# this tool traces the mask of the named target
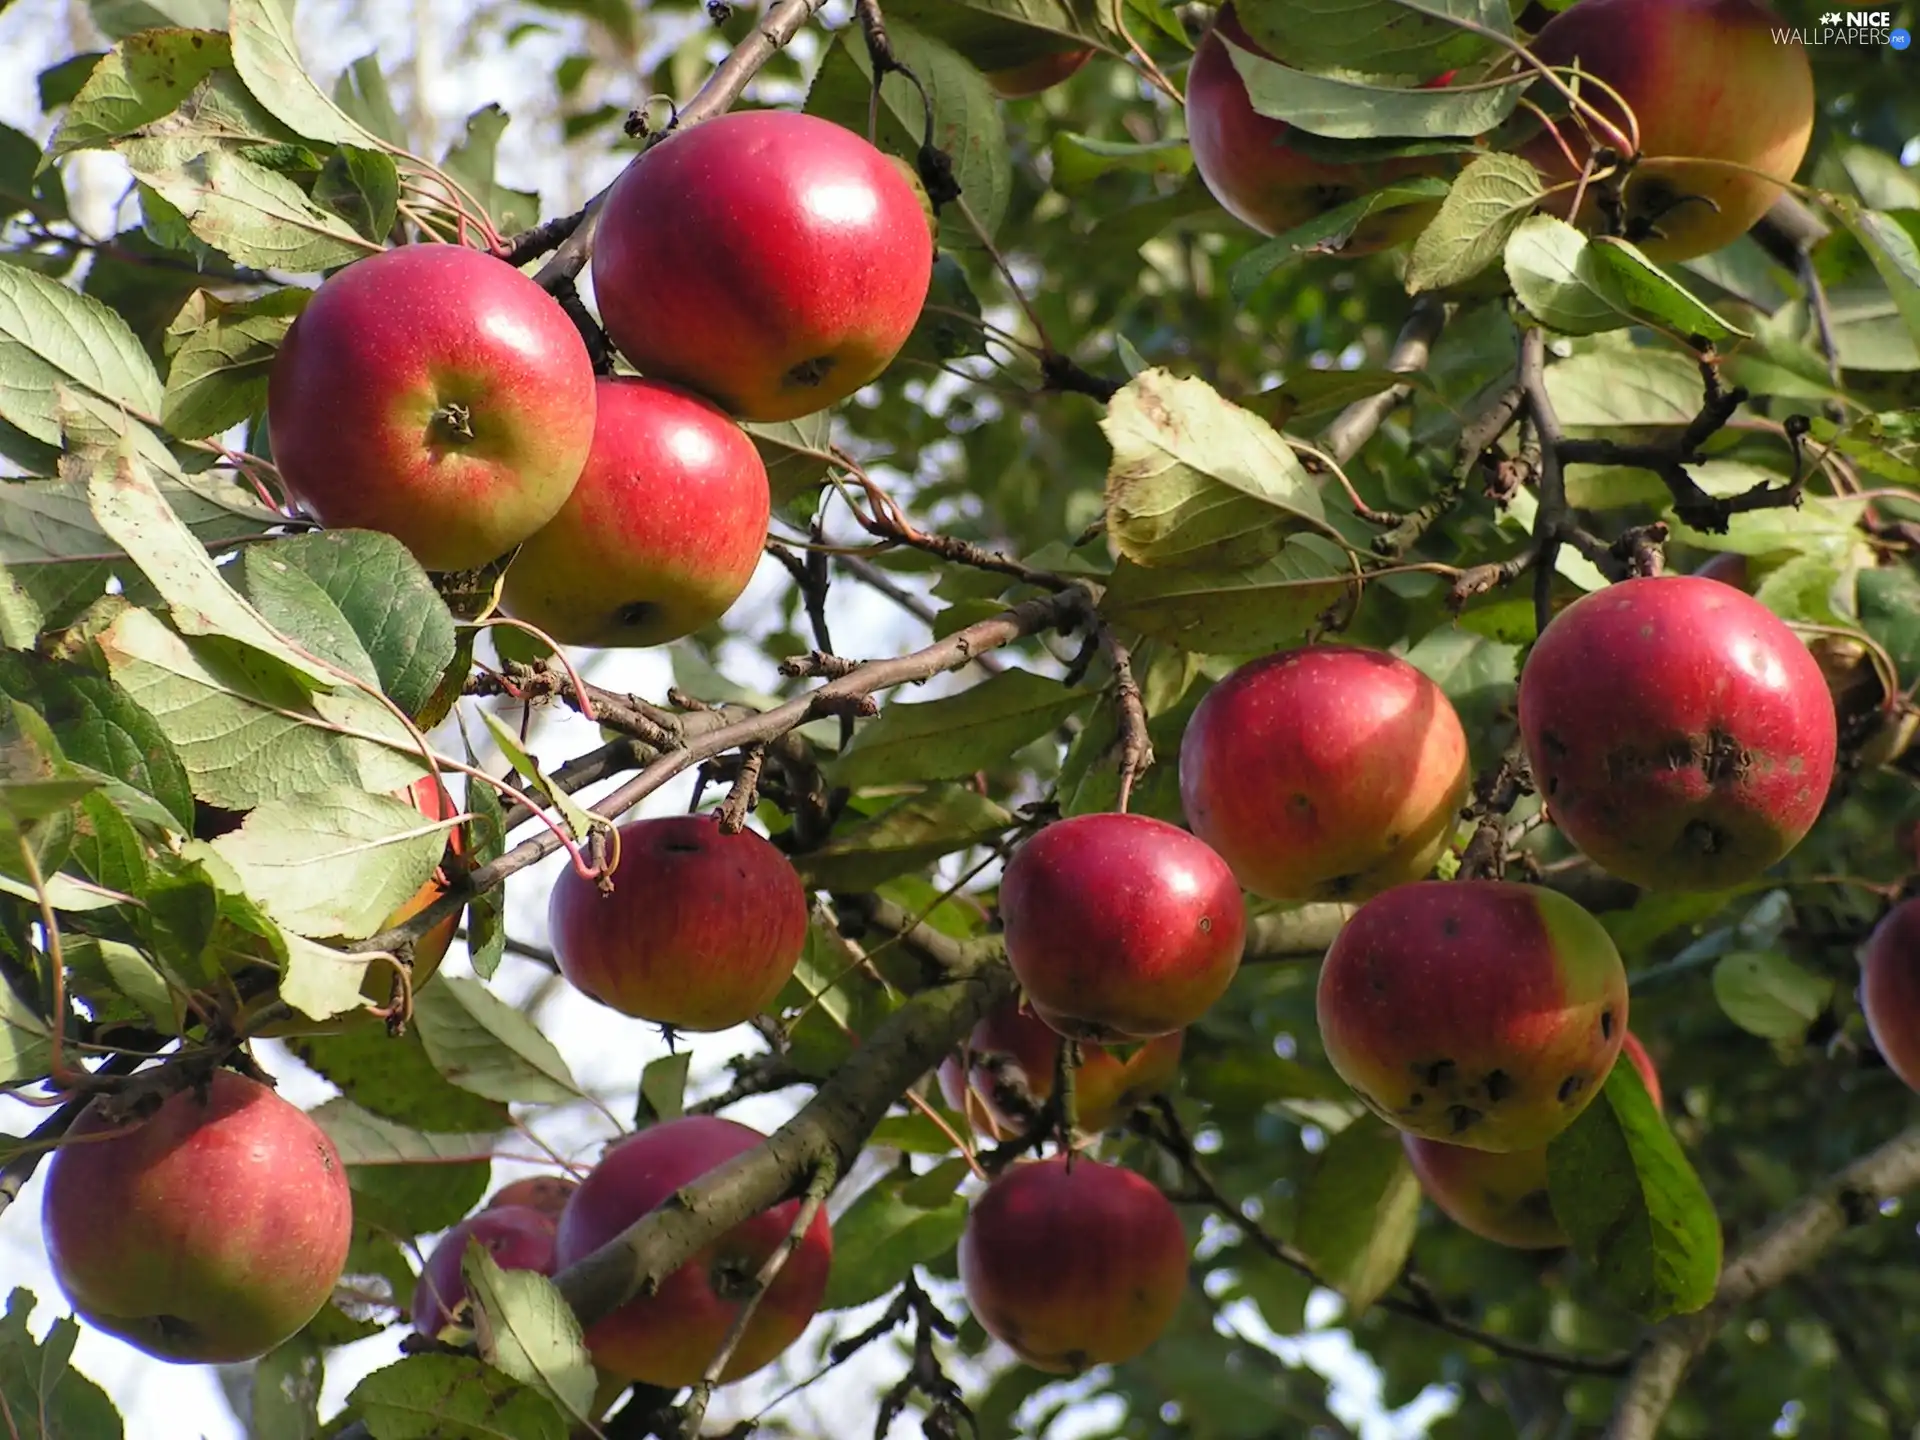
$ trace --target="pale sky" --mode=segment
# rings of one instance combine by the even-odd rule
[[[83,1326],[74,1364],[112,1395],[134,1440],[246,1440],[209,1368],[165,1365]],[[574,47],[583,26],[571,17],[542,11],[536,17],[556,33],[522,40],[509,55],[493,31],[469,54],[448,54],[442,41],[423,60],[427,105],[443,143],[469,111],[493,99],[519,117],[540,114],[551,68]],[[327,87],[343,67],[372,50],[390,72],[412,64],[416,36],[454,33],[442,20],[473,14],[476,7],[451,0],[356,4],[349,0],[305,0],[298,10],[298,35],[310,69]],[[666,1052],[655,1028],[600,1007],[560,985],[536,1014],[542,1030],[556,1040],[582,1086],[628,1116],[641,1067]],[[1337,1378],[1335,1410],[1367,1440],[1413,1440],[1449,1403],[1437,1388],[1392,1417],[1380,1409],[1378,1380],[1342,1331],[1321,1329],[1298,1342],[1271,1335],[1252,1306],[1241,1302],[1223,1316],[1245,1339]],[[45,140],[34,78],[44,66],[75,52],[77,0],[18,0],[0,14],[0,120]],[[559,146],[557,131],[519,118],[502,139],[501,180],[542,193],[543,215],[570,210],[619,170],[620,155],[574,157]],[[849,1409],[866,1414],[877,1394],[903,1373],[904,1361],[892,1347],[880,1343],[778,1412],[797,1427],[824,1436],[846,1434]],[[47,1268],[37,1225],[40,1183],[37,1179],[0,1219],[0,1293],[23,1284],[40,1298],[32,1329],[39,1335],[67,1308]],[[928,642],[924,627],[878,597],[843,581],[831,590],[830,622],[844,652],[863,656],[903,652]],[[877,1315],[883,1303],[820,1322],[780,1365],[716,1395],[707,1429],[719,1433],[809,1371],[833,1325],[854,1331]],[[664,652],[577,652],[588,678],[611,688],[660,699],[673,679]],[[67,172],[77,212],[96,234],[105,234],[126,180],[113,156],[89,153]],[[400,1331],[394,1330],[331,1353],[321,1413],[332,1414],[361,1376],[396,1357]],[[588,1107],[538,1113],[541,1138],[568,1158],[590,1160],[610,1136],[606,1122]],[[519,938],[545,943],[545,894],[565,856],[555,856],[512,881],[508,929]],[[750,635],[773,628],[787,575],[766,561],[728,621]],[[576,717],[550,712],[534,727],[532,748],[543,764],[557,762],[597,744],[597,730]],[[282,1048],[269,1042],[259,1056],[291,1100],[310,1107],[335,1092]],[[692,1038],[694,1093],[724,1089],[726,1059],[744,1048],[740,1032]],[[735,643],[722,666],[733,681],[771,689],[777,676],[752,644]],[[548,972],[509,956],[492,983],[505,999],[524,1005]],[[766,1131],[791,1114],[793,1100],[766,1097],[733,1108],[731,1116]],[[1115,1418],[1103,1405],[1062,1417],[1047,1430],[1048,1440],[1069,1440]],[[675,813],[689,804],[690,776],[650,798],[641,813]],[[41,1113],[0,1098],[0,1130],[22,1134]],[[1310,1325],[1327,1326],[1339,1308],[1325,1293],[1309,1309]],[[495,1186],[533,1170],[499,1160]],[[986,1378],[955,1369],[956,1378],[973,1394]],[[865,1176],[836,1196],[836,1209],[853,1198]],[[457,947],[446,963],[453,974],[467,969]],[[957,1294],[939,1293],[950,1314],[961,1309]],[[897,1423],[896,1434],[913,1434],[913,1419]]]

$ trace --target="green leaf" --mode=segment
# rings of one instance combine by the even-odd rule
[[[402,1165],[491,1161],[499,1136],[490,1132],[453,1133],[421,1130],[382,1118],[345,1099],[335,1098],[310,1111],[311,1118],[324,1129],[339,1151],[343,1163],[352,1166]]]
[[[1240,0],[1235,13],[1248,35],[1276,58],[1302,69],[1348,69],[1425,79],[1496,52],[1495,41],[1460,27],[1463,20],[1507,37],[1514,33],[1507,0],[1333,0]]]
[[[1279,554],[1253,565],[1231,569],[1183,570],[1149,569],[1124,560],[1117,565],[1099,604],[1102,613],[1112,622],[1197,654],[1251,654],[1301,640],[1319,619],[1352,596],[1355,587],[1350,556],[1334,542],[1315,534],[1292,536]]]
[[[857,732],[848,748],[825,767],[829,780],[836,785],[869,786],[903,782],[961,778],[1004,764],[1013,751],[1053,730],[1088,701],[1090,695],[1029,671],[1010,668],[954,696],[916,704],[893,702]]]
[[[0,655],[0,693],[28,704],[47,722],[67,760],[123,782],[161,804],[182,833],[190,830],[193,819],[193,800],[187,771],[160,724],[109,678],[76,664],[44,660],[36,655]]]
[[[491,980],[505,952],[505,886],[471,896],[467,909],[467,943],[470,965],[481,980]],[[489,863],[506,851],[504,816],[499,794],[492,785],[470,781],[466,787],[466,807],[473,817],[468,826],[469,852],[476,865]]]
[[[558,1050],[524,1014],[496,996],[477,980],[445,975],[415,995],[414,1023],[436,1070],[455,1085],[491,1100],[536,1103],[559,1103],[580,1098],[581,1093]]]
[[[529,227],[539,220],[538,197],[530,192],[516,191],[498,183],[494,177],[499,139],[511,118],[498,104],[489,104],[473,112],[467,119],[464,136],[447,151],[442,167],[447,175],[465,186],[503,236]]]
[[[1301,1193],[1294,1238],[1323,1280],[1339,1290],[1356,1316],[1393,1286],[1410,1252],[1417,1224],[1421,1190],[1405,1154],[1400,1133],[1372,1115],[1364,1115],[1330,1137]]]
[[[353,146],[342,146],[329,158],[314,183],[313,199],[348,220],[360,234],[375,242],[385,243],[394,225],[400,194],[400,175],[395,161],[385,153]]]
[[[832,1264],[823,1309],[848,1309],[881,1297],[910,1276],[916,1266],[946,1253],[957,1244],[966,1222],[967,1206],[960,1196],[949,1193],[945,1202],[928,1208],[903,1199],[898,1178],[888,1175],[860,1195],[834,1225]]]
[[[171,631],[147,610],[128,608],[97,639],[115,681],[156,720],[184,763],[197,798],[227,809],[245,811],[272,800],[339,786],[388,793],[410,784],[425,773],[414,752],[416,743],[395,718],[369,697],[348,689],[332,696],[309,694],[280,669],[247,663],[251,654],[217,638],[188,639]],[[392,738],[384,745],[336,733],[340,727]]]
[[[1057,49],[1107,43],[1107,36],[1095,22],[1104,6],[1092,6],[1085,0],[894,0],[887,20],[902,20],[953,47],[984,72],[1007,68],[1033,58],[1042,47]]]
[[[1138,143],[1107,140],[1068,131],[1058,131],[1050,141],[1053,186],[1068,194],[1088,187],[1101,178],[1118,173],[1182,176],[1192,171],[1194,165],[1191,147],[1182,139]]]
[[[113,39],[123,39],[141,30],[159,27],[186,27],[217,30],[224,25],[228,9],[227,0],[88,0],[87,6],[95,23],[104,34]]]
[[[10,126],[0,125],[0,219],[31,211],[42,223],[68,219],[68,205],[61,173],[57,167],[48,164],[43,170],[41,149],[33,138]]]
[[[998,839],[1015,821],[1011,813],[967,785],[933,785],[862,821],[837,828],[825,843],[793,858],[809,889],[862,893],[896,876],[924,870],[945,855]]]
[[[1911,686],[1920,675],[1920,579],[1910,568],[1895,567],[1864,570],[1857,579],[1858,612],[1861,626],[1886,649],[1899,674],[1903,687]]]
[[[376,53],[368,53],[345,69],[337,79],[332,95],[334,103],[358,125],[369,133],[397,147],[405,147],[407,142],[406,128],[394,107]]]
[[[205,291],[196,291],[168,331],[170,339],[184,321],[187,327],[172,354],[161,417],[170,434],[184,439],[213,435],[249,419],[264,408],[270,371],[282,339],[310,293],[296,288],[272,292],[260,299],[229,305]]]
[[[0,1414],[16,1418],[22,1440],[119,1440],[124,1433],[121,1419],[106,1393],[89,1378],[69,1366],[80,1331],[73,1317],[63,1316],[52,1323],[43,1341],[35,1341],[27,1326],[37,1302],[34,1294],[23,1288],[14,1288],[8,1296],[5,1316],[0,1316]]]
[[[250,1440],[316,1440],[322,1430],[318,1411],[325,1371],[322,1347],[312,1336],[302,1333],[278,1346],[260,1359],[252,1376]]]
[[[481,1358],[502,1372],[546,1394],[577,1420],[590,1424],[597,1379],[577,1318],[549,1277],[530,1270],[503,1271],[479,1241],[469,1238],[461,1272],[473,1304],[474,1326]]]
[[[439,1163],[348,1165],[346,1171],[351,1189],[355,1220],[387,1235],[407,1237],[445,1229],[461,1220],[481,1202],[491,1178],[491,1166],[486,1160],[467,1163]]]
[[[1729,1019],[1748,1033],[1770,1040],[1800,1040],[1829,1005],[1835,988],[1831,978],[1810,973],[1777,951],[1742,950],[1723,955],[1713,967],[1712,982],[1715,999]]]
[[[1548,1148],[1549,1183],[1553,1212],[1605,1292],[1647,1321],[1698,1311],[1712,1300],[1721,1270],[1722,1234],[1710,1198],[1651,1100],[1633,1064],[1617,1062],[1602,1092]]]
[[[575,841],[585,841],[595,826],[595,818],[571,794],[553,783],[503,720],[490,709],[479,712],[496,744],[533,791],[555,808],[566,821]]]
[[[742,428],[747,432],[767,469],[774,505],[784,506],[820,487],[835,461],[830,451],[832,411],[825,410],[792,421],[743,423]]]
[[[142,179],[181,212],[194,235],[240,264],[292,273],[313,273],[342,266],[383,248],[360,234],[347,219],[316,204],[292,179],[238,155],[215,150],[193,156],[173,170],[135,169]]]
[[[1683,338],[1701,335],[1713,342],[1748,338],[1749,332],[1734,326],[1628,241],[1616,237],[1600,236],[1589,239],[1588,251],[1618,302],[1644,323],[1659,324]]]
[[[160,970],[137,948],[120,942],[70,934],[63,944],[70,990],[88,1001],[89,1009],[97,1023],[111,1017],[147,1023],[164,1033],[177,1033],[185,1018],[185,1005],[174,996]]]
[[[364,1025],[337,1034],[295,1038],[287,1042],[301,1060],[339,1088],[348,1101],[379,1118],[421,1131],[454,1134],[498,1131],[509,1124],[507,1107],[480,1098],[447,1082],[435,1068],[415,1030],[394,1038],[381,1025]],[[420,994],[438,989],[442,981],[438,978]]]
[[[146,30],[126,37],[98,62],[69,105],[48,150],[53,159],[75,150],[103,146],[173,112],[208,73],[233,63],[227,36],[216,31],[171,28]]]
[[[1705,395],[1697,364],[1684,355],[1670,349],[1595,346],[1546,367],[1547,391],[1564,425],[1574,434],[1594,434],[1616,427],[1685,426],[1693,422]]]
[[[1495,127],[1513,111],[1523,80],[1472,88],[1401,88],[1315,73],[1283,65],[1240,46],[1221,35],[1257,114],[1285,121],[1311,134],[1346,139],[1398,136],[1421,138],[1478,136]]]
[[[98,301],[20,265],[0,262],[0,418],[47,445],[60,445],[59,388],[75,386],[114,407],[153,417],[161,411],[163,390],[149,358],[120,316]]]
[[[1909,336],[1920,345],[1920,240],[1895,216],[1882,211],[1870,209],[1846,197],[1835,197],[1831,202],[1836,213],[1861,244],[1891,296]]]
[[[1497,153],[1482,156],[1464,167],[1433,219],[1412,246],[1404,284],[1410,293],[1446,288],[1473,278],[1498,260],[1511,237],[1545,191],[1538,172],[1523,158]]]
[[[348,1410],[363,1417],[374,1440],[567,1440],[568,1422],[552,1400],[473,1357],[441,1354],[414,1355],[372,1373],[355,1387],[348,1399]]]
[[[979,71],[951,48],[896,16],[888,16],[888,32],[898,59],[910,67],[926,88],[933,106],[933,144],[950,155],[963,200],[989,236],[995,233],[1006,213],[1012,188],[1012,162],[997,98]],[[807,95],[805,110],[866,136],[872,84],[870,56],[857,28],[843,28],[827,51]],[[884,151],[914,166],[923,141],[926,116],[917,91],[901,76],[889,76],[882,86],[877,145]],[[939,248],[960,252],[979,249],[979,240],[954,206],[941,211]]]
[[[684,1094],[691,1057],[691,1051],[681,1050],[650,1062],[642,1070],[636,1120],[643,1124],[655,1124],[679,1118],[684,1114]]]
[[[302,137],[329,145],[376,146],[379,142],[336,105],[306,72],[300,60],[294,33],[293,0],[231,0],[229,19],[233,64],[251,91],[273,115]]]
[[[382,532],[354,530],[329,530],[279,539],[249,549],[248,558],[263,554],[309,577],[333,602],[372,662],[372,674],[386,694],[411,715],[420,714],[456,655],[456,623],[424,569],[401,542]]]
[[[0,1084],[15,1084],[37,1080],[46,1076],[51,1064],[50,1032],[45,1020],[22,1000],[4,979],[0,979]],[[0,876],[9,894],[16,889],[15,882]],[[30,888],[21,898],[32,898]]]
[[[1543,326],[1568,335],[1588,335],[1641,323],[1657,324],[1684,337],[1702,335],[1715,342],[1742,335],[1628,242],[1608,238],[1592,240],[1557,216],[1530,215],[1506,243],[1505,269],[1517,297]]]
[[[314,1020],[325,1020],[360,1009],[366,1002],[363,987],[370,968],[382,952],[349,953],[333,949],[292,932],[284,932],[289,955],[279,984],[279,997],[294,1010]]]
[[[429,820],[407,802],[355,789],[338,788],[271,801],[250,812],[241,827],[211,843],[241,877],[248,892],[273,919],[295,933],[311,937],[357,939],[371,935],[430,878],[444,853],[449,822]]]
[[[824,1078],[840,1066],[855,1044],[897,1008],[898,998],[838,933],[814,923],[791,980],[777,999],[776,1011],[801,1013],[789,1026],[789,1058],[807,1077]]]
[[[1307,526],[1330,531],[1319,490],[1285,440],[1259,417],[1228,402],[1202,380],[1179,378],[1164,370],[1148,370],[1113,395],[1100,425],[1114,451],[1106,486],[1107,532],[1118,552],[1141,566],[1182,568],[1250,566],[1280,552],[1290,535]]]
[[[1379,213],[1443,200],[1452,190],[1447,180],[1429,176],[1403,180],[1337,205],[1261,244],[1237,261],[1230,275],[1230,285],[1236,299],[1247,299],[1277,270],[1311,253],[1339,253],[1365,221]]]

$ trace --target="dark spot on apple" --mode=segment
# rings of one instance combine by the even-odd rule
[[[1423,1105],[1425,1097],[1423,1092],[1416,1091],[1410,1094],[1406,1108],[1409,1111],[1418,1109]]]
[[[1544,748],[1557,758],[1563,758],[1569,754],[1568,746],[1558,735],[1550,731],[1544,731],[1541,735],[1541,741]]]
[[[1483,1112],[1470,1106],[1458,1104],[1448,1107],[1446,1113],[1452,1134],[1458,1135],[1473,1127],[1483,1118]]]
[[[1324,883],[1322,888],[1325,895],[1336,899],[1344,897],[1352,893],[1358,884],[1360,877],[1354,874],[1343,874],[1332,877]]]
[[[1062,1358],[1076,1375],[1087,1368],[1090,1361],[1088,1353],[1082,1350],[1074,1350],[1066,1353]]]
[[[1416,1062],[1412,1072],[1430,1088],[1440,1088],[1450,1079],[1456,1068],[1455,1062],[1450,1059],[1442,1059],[1423,1064]]]
[[[1557,1089],[1557,1096],[1561,1103],[1569,1103],[1586,1088],[1587,1078],[1583,1075],[1576,1074],[1565,1077]]]
[[[1459,918],[1454,915],[1446,915],[1441,922],[1441,930],[1444,935],[1450,938],[1457,937],[1461,928]]]
[[[1544,1220],[1553,1219],[1550,1192],[1544,1189],[1536,1189],[1521,1197],[1516,1208],[1528,1216]]]
[[[621,606],[616,613],[616,623],[623,627],[638,627],[648,624],[658,615],[659,607],[652,601],[633,601]]]
[[[1297,818],[1306,819],[1312,818],[1315,812],[1315,808],[1310,797],[1302,793],[1295,793],[1288,798],[1287,807],[1289,814]]]
[[[335,1160],[333,1154],[328,1146],[316,1142],[314,1147],[322,1168],[326,1173],[332,1173],[335,1167]]]
[[[1698,854],[1709,855],[1718,853],[1725,848],[1727,836],[1718,827],[1705,820],[1695,819],[1687,824],[1683,830],[1681,838],[1683,846],[1688,850]]]
[[[1492,1104],[1497,1104],[1514,1093],[1516,1088],[1513,1081],[1503,1070],[1496,1069],[1489,1072],[1485,1078],[1484,1085],[1488,1101]]]
[[[790,368],[783,377],[786,384],[812,389],[822,384],[836,364],[836,357],[829,355],[811,357]]]
[[[1199,927],[1202,933],[1210,933],[1213,927],[1213,923],[1210,916],[1203,915],[1200,919],[1199,923]]]
[[[1603,1039],[1610,1039],[1612,1035],[1614,1026],[1614,1017],[1610,1007],[1602,1010],[1600,1017],[1600,1028]]]
[[[1752,767],[1754,757],[1731,735],[1721,731],[1714,731],[1709,734],[1702,762],[1703,771],[1710,784],[1718,785],[1727,781],[1740,781]]]

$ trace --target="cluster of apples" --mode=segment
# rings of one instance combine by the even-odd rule
[[[1804,157],[1812,130],[1815,94],[1804,48],[1774,41],[1778,20],[1759,0],[1583,0],[1554,14],[1535,4],[1520,19],[1534,34],[1528,48],[1548,67],[1578,67],[1586,77],[1581,96],[1625,134],[1624,101],[1637,121],[1640,158],[1623,186],[1625,231],[1655,260],[1678,261],[1718,250],[1751,228],[1781,193]],[[1187,122],[1196,168],[1216,199],[1241,221],[1270,236],[1287,232],[1346,202],[1408,178],[1451,174],[1467,156],[1446,154],[1382,158],[1329,159],[1338,146],[1319,139],[1309,155],[1284,122],[1257,113],[1232,55],[1236,49],[1274,62],[1227,3],[1197,48],[1186,84]],[[1578,214],[1571,214],[1577,179],[1602,141],[1563,116],[1554,135],[1538,125],[1512,131],[1512,147],[1557,191],[1545,208],[1585,227],[1599,219],[1600,196],[1588,185]],[[1348,256],[1381,250],[1415,237],[1433,217],[1438,202],[1400,207],[1368,216],[1341,250]],[[1424,80],[1432,88],[1450,84],[1452,72]]]
[[[446,243],[401,246],[350,265],[326,280],[290,329],[269,377],[268,428],[272,455],[289,492],[321,524],[382,530],[399,538],[429,570],[470,571],[518,550],[503,587],[504,608],[565,644],[651,645],[682,637],[722,616],[746,586],[761,555],[771,505],[766,469],[741,422],[790,420],[837,403],[879,374],[904,345],[931,285],[934,239],[924,192],[910,171],[849,130],[801,113],[762,111],[727,114],[669,135],[623,172],[600,205],[591,267],[595,296],[609,339],[644,376],[597,376],[581,333],[558,302],[517,269],[483,252]]]

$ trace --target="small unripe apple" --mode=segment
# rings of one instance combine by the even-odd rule
[[[692,388],[747,421],[785,421],[829,407],[880,375],[906,341],[922,309],[932,278],[933,240],[921,194],[895,163],[854,131],[806,114],[765,110],[726,114],[667,136],[621,174],[602,205],[592,262],[593,289],[609,336],[642,374]]]
[[[651,381],[620,377],[599,380],[593,443],[579,481],[560,512],[522,545],[507,573],[502,600],[508,612],[537,626],[559,643],[604,647],[657,645],[683,637],[722,617],[751,580],[765,544],[771,502],[767,472],[752,440],[717,407],[685,390]]]
[[[1530,47],[1546,65],[1579,68],[1623,98],[1638,122],[1641,158],[1624,185],[1630,237],[1636,221],[1655,229],[1635,243],[1655,260],[1677,261],[1716,251],[1746,232],[1778,198],[1805,156],[1813,125],[1816,99],[1807,52],[1795,39],[1781,39],[1782,19],[1756,0],[1582,0],[1544,25]],[[1551,134],[1542,134],[1519,150],[1551,185],[1566,186],[1548,207],[1566,216],[1580,172]],[[1584,82],[1579,93],[1625,136],[1628,127],[1620,103],[1598,85]],[[1594,146],[1574,117],[1556,119],[1561,138],[1582,165]],[[1595,185],[1588,185],[1577,223],[1590,226],[1602,215]],[[1614,143],[1596,127],[1601,144]],[[1544,98],[1544,81],[1532,93]]]
[[[1228,862],[1240,884],[1258,895],[1279,900],[1358,900],[1429,874],[1456,829],[1470,781],[1467,741],[1456,712],[1441,689],[1416,667],[1383,652],[1339,646],[1313,646],[1266,656],[1241,667],[1206,694],[1185,729],[1179,761],[1183,806],[1192,829]]]
[[[1008,959],[1037,1015],[1068,1038],[1125,1042],[1167,1034],[1193,1023],[1225,992],[1239,966],[1246,935],[1245,903],[1226,863],[1199,839],[1164,821],[1137,815],[1101,813],[1077,816],[1048,825],[1018,850],[1005,871],[999,895]]]
[[[510,1183],[499,1190],[487,1202],[484,1208],[491,1209],[511,1206],[530,1209],[557,1220],[578,1184],[576,1180],[567,1177],[542,1175],[524,1178]]]
[[[1817,820],[1831,782],[1838,741],[1834,707],[1821,668],[1793,632],[1760,602],[1727,585],[1697,576],[1631,578],[1584,596],[1553,619],[1526,660],[1519,689],[1519,721],[1533,776],[1552,820],[1575,846],[1615,876],[1650,889],[1719,889],[1752,880],[1791,851]]]
[[[156,1358],[173,1363],[237,1363],[259,1357],[296,1333],[327,1303],[344,1268],[351,1237],[352,1209],[345,1170],[330,1138],[308,1115],[259,1083],[228,1070],[215,1070],[204,1089],[171,1094],[146,1119],[115,1123],[99,1098],[83,1110],[49,1165],[42,1210],[43,1233],[52,1272],[84,1321]]]
[[[1059,1157],[1017,1164],[992,1183],[974,1204],[958,1248],[958,1268],[969,1306],[983,1328],[1034,1368],[1054,1373],[1076,1373],[1094,1364],[1123,1362],[1142,1353],[1165,1332],[1178,1310],[1188,1277],[1189,1255],[1185,1233],[1172,1205],[1155,1186],[1135,1172],[1082,1157]]]
[[[1040,1107],[1052,1096],[1058,1060],[1065,1042],[1055,1029],[1013,1000],[987,1015],[973,1030],[961,1056],[950,1056],[937,1072],[944,1099],[979,1131],[997,1140],[1014,1137],[1025,1129],[1019,1113],[1005,1102],[1008,1088]],[[1081,1042],[1073,1078],[1071,1122],[1084,1132],[1097,1133],[1112,1127],[1145,1099],[1167,1089],[1177,1076],[1184,1034],[1178,1031],[1147,1041],[1126,1056],[1092,1042]]]
[[[1876,1048],[1896,1075],[1911,1088],[1920,1092],[1920,896],[1899,902],[1877,925],[1864,951],[1860,997],[1863,1011]]]
[[[996,94],[1005,99],[1020,99],[1035,96],[1072,77],[1092,58],[1095,52],[1091,47],[1076,49],[1056,50],[1016,65],[986,73],[986,79]]]
[[[1544,1145],[1574,1120],[1599,1091],[1621,1047],[1628,1014],[1627,977],[1605,927],[1573,901],[1543,887],[1474,880],[1415,883],[1386,892],[1363,905],[1343,928],[1323,962],[1316,999],[1319,1026],[1328,1061],[1372,1110],[1405,1132],[1484,1150],[1507,1152]]]
[[[1272,59],[1240,26],[1232,4],[1227,4],[1196,49],[1186,82],[1186,117],[1195,166],[1210,192],[1235,217],[1264,235],[1280,235],[1348,202],[1400,180],[1448,173],[1456,164],[1449,156],[1428,156],[1334,164],[1309,158],[1288,143],[1289,124],[1257,113],[1223,36],[1239,48]],[[1377,213],[1363,220],[1339,253],[1359,257],[1415,237],[1437,212],[1438,200]]]
[[[608,893],[573,869],[563,870],[550,895],[550,938],[560,971],[578,990],[623,1014],[690,1031],[722,1031],[760,1014],[784,988],[804,949],[809,923],[807,894],[790,862],[765,839],[749,830],[726,835],[713,817],[694,815],[640,820],[619,829],[619,861]]]
[[[757,1272],[793,1229],[801,1201],[789,1200],[734,1227],[664,1279],[653,1293],[642,1295],[588,1329],[586,1339],[596,1364],[620,1378],[674,1389],[697,1382],[718,1351]],[[759,1145],[764,1137],[746,1126],[718,1117],[690,1116],[649,1127],[614,1144],[574,1194],[558,1223],[556,1272],[578,1262],[713,1169]],[[723,1384],[763,1368],[800,1337],[823,1299],[831,1262],[831,1228],[823,1207],[768,1288],[719,1379]]]
[[[514,267],[478,251],[451,244],[418,244],[389,250],[352,264],[326,281],[288,331],[269,374],[268,421],[273,460],[292,495],[323,525],[381,530],[396,537],[430,570],[453,571],[484,566],[536,532],[561,509],[582,469],[593,432],[594,376],[581,334],[553,299]]]
[[[1443,1213],[1465,1229],[1495,1243],[1519,1249],[1560,1248],[1570,1243],[1552,1210],[1548,1176],[1548,1146],[1498,1154],[1403,1134],[1404,1150],[1426,1194]],[[1635,1035],[1628,1031],[1621,1052],[1639,1072],[1656,1109],[1661,1107],[1660,1083],[1649,1058]]]
[[[555,1217],[525,1206],[494,1204],[450,1228],[426,1259],[412,1297],[409,1314],[414,1329],[424,1336],[437,1337],[457,1322],[469,1296],[462,1268],[469,1240],[479,1242],[503,1270],[533,1270],[545,1275],[554,1274]]]

